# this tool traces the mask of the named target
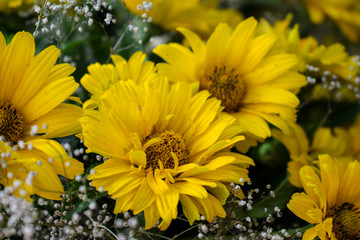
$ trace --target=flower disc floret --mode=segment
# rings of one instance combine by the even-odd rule
[[[200,89],[209,91],[211,95],[219,99],[227,112],[237,112],[241,106],[242,101],[245,95],[246,91],[245,87],[240,76],[234,68],[228,70],[226,66],[220,67],[216,66],[206,74],[200,80]]]
[[[3,140],[10,142],[12,144],[16,144],[19,140],[23,138],[26,130],[24,122],[24,116],[15,108],[8,102],[4,102],[6,103],[0,104],[0,136],[2,136],[6,139]]]
[[[165,169],[173,169],[175,166],[175,162],[179,166],[186,164],[189,156],[189,151],[187,150],[185,142],[181,135],[171,130],[163,130],[165,131],[152,133],[144,139],[147,141],[158,137],[160,141],[153,144],[146,148],[145,152],[146,154],[146,160],[147,164],[145,170],[150,168],[155,169],[161,168],[159,166],[160,163]],[[175,154],[176,158],[172,156],[172,153]]]
[[[359,208],[355,207],[355,205],[351,203],[342,203],[344,204],[332,206],[327,213],[326,217],[329,217],[333,219],[333,231],[335,235],[338,240],[353,239],[360,239],[360,212]]]

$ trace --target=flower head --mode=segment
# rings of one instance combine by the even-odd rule
[[[267,55],[277,39],[275,34],[265,34],[255,37],[255,30],[258,22],[253,17],[243,21],[233,30],[225,23],[219,24],[205,45],[196,34],[185,28],[177,28],[188,40],[192,51],[186,47],[175,43],[160,45],[153,51],[167,62],[158,64],[159,74],[167,77],[173,81],[184,81],[198,84],[200,90],[208,90],[212,96],[220,100],[226,111],[237,119],[238,123],[249,138],[249,144],[251,139],[263,139],[270,136],[270,129],[267,122],[271,123],[283,131],[288,132],[288,127],[283,119],[289,119],[293,121],[297,118],[295,109],[300,102],[293,92],[306,84],[304,77],[293,70],[298,62],[297,57],[291,54],[285,54]],[[240,151],[246,151],[247,147],[238,146]]]
[[[114,64],[106,64],[102,65],[98,63],[93,64],[88,67],[89,74],[85,74],[81,79],[81,83],[84,88],[91,93],[91,99],[84,103],[84,108],[94,108],[98,106],[101,97],[105,91],[109,89],[112,84],[119,81],[132,80],[139,84],[141,84],[147,81],[152,81],[158,78],[158,76],[155,71],[156,70],[154,64],[150,61],[145,61],[146,56],[143,52],[139,51],[132,55],[128,62],[122,57],[118,55],[112,55],[111,57]]]
[[[360,98],[359,87],[360,82],[359,57],[349,55],[346,51],[345,46],[339,43],[335,43],[328,46],[321,44],[312,36],[308,36],[304,38],[300,38],[298,23],[293,27],[289,27],[293,16],[289,13],[284,20],[277,21],[272,25],[264,19],[261,20],[257,30],[258,34],[269,33],[273,33],[277,35],[279,39],[277,43],[272,49],[270,54],[281,53],[290,53],[295,54],[299,57],[298,71],[307,76],[307,81],[311,84],[319,83],[314,87],[313,94],[313,98],[327,98],[332,97],[335,101],[344,100],[352,100]],[[336,89],[335,95],[330,93]]]
[[[236,24],[243,18],[239,13],[232,9],[217,9],[219,0],[211,1],[191,0],[179,1],[157,0],[148,1],[136,0],[126,1],[125,2],[126,7],[134,14],[141,16],[143,19],[160,26],[166,30],[173,30],[179,27],[185,27],[194,31],[204,38],[207,38],[219,22],[227,22],[230,24]]]
[[[133,80],[115,82],[102,97],[99,111],[86,109],[83,116],[80,120],[83,127],[84,144],[88,147],[88,152],[95,152],[108,158],[105,162],[97,166],[89,177],[94,187],[107,191],[110,196],[116,200],[114,212],[118,213],[131,210],[136,214],[144,211],[147,229],[153,227],[161,217],[160,229],[166,229],[173,219],[177,217],[177,206],[180,201],[184,213],[191,224],[202,215],[211,222],[216,216],[225,217],[225,212],[222,206],[229,195],[229,182],[239,182],[241,177],[245,181],[249,180],[246,168],[254,162],[246,156],[230,152],[231,145],[245,138],[238,135],[241,129],[233,125],[234,119],[230,116],[221,112],[220,102],[214,98],[208,99],[209,93],[204,91],[192,96],[192,86],[183,82],[176,83],[170,87],[166,79],[161,79],[152,83],[137,85]],[[244,197],[241,189],[236,193],[240,197]]]
[[[336,160],[327,155],[319,155],[318,169],[308,166],[303,167],[300,172],[301,183],[306,193],[295,193],[288,204],[288,208],[297,216],[306,221],[316,225],[305,232],[303,239],[314,239],[318,236],[321,240],[334,239],[342,240],[349,239],[360,239],[360,188],[358,187],[360,183],[360,162],[356,161],[345,162]]]
[[[287,169],[290,175],[289,180],[294,186],[301,187],[301,182],[299,174],[301,168],[308,165],[313,167],[315,164],[315,160],[322,154],[330,154],[338,159],[351,158],[355,155],[349,150],[349,146],[352,141],[352,139],[347,129],[340,127],[331,128],[325,127],[319,127],[315,132],[311,144],[305,132],[301,126],[292,122],[288,122],[291,134],[287,135],[276,129],[272,129],[272,136],[280,141],[288,149],[290,156],[290,161]]]
[[[60,145],[53,141],[45,139],[70,135],[79,132],[81,127],[78,120],[82,113],[81,108],[71,104],[63,103],[79,86],[70,75],[75,69],[68,64],[62,64],[54,65],[59,55],[59,50],[54,46],[50,46],[34,57],[35,47],[33,36],[29,33],[20,32],[15,35],[8,46],[1,32],[0,34],[0,129],[1,145],[0,149],[2,166],[0,175],[2,184],[6,186],[15,180],[24,183],[27,175],[32,171],[35,184],[27,184],[25,196],[35,193],[53,199],[60,199],[63,190],[60,181],[56,175],[59,174],[73,178],[75,173],[82,174],[82,164],[73,159],[70,159]],[[69,168],[65,169],[63,164],[65,160],[69,160]],[[58,159],[48,164],[49,158]],[[42,176],[48,176],[49,180]],[[46,185],[46,188],[41,187]]]

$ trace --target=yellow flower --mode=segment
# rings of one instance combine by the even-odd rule
[[[88,70],[89,74],[85,74],[80,81],[82,85],[86,90],[92,94],[91,99],[84,103],[83,108],[94,108],[98,106],[100,101],[100,98],[107,89],[114,83],[123,80],[132,80],[139,84],[141,84],[147,81],[153,81],[158,78],[158,76],[155,71],[156,70],[154,64],[150,61],[145,61],[146,56],[143,52],[139,51],[132,55],[128,62],[122,57],[118,55],[112,55],[111,57],[114,63],[115,64],[106,64],[102,65],[98,63],[93,64],[88,66]]]
[[[207,38],[219,22],[226,22],[234,26],[241,21],[242,17],[239,13],[232,9],[217,9],[219,0],[209,0],[205,1],[199,0],[172,1],[164,0],[153,0],[148,2],[140,0],[134,0],[130,1],[124,1],[126,6],[134,15],[145,16],[145,19],[150,19],[152,23],[160,26],[166,30],[173,30],[179,27],[185,27],[194,31],[204,38]]]
[[[219,24],[214,32],[210,37],[206,44],[195,34],[186,28],[177,28],[188,40],[192,51],[182,45],[175,43],[160,45],[153,51],[167,62],[158,64],[159,74],[167,77],[173,81],[182,81],[199,84],[200,90],[208,90],[212,95],[220,100],[226,111],[234,117],[246,133],[250,144],[254,146],[254,139],[264,139],[270,136],[270,129],[267,122],[271,123],[283,131],[288,132],[288,128],[284,119],[296,120],[296,109],[300,100],[291,92],[306,84],[305,78],[293,70],[298,62],[297,57],[292,54],[279,54],[267,56],[267,54],[273,46],[277,38],[274,34],[264,34],[257,37],[253,36],[258,22],[254,18],[250,18],[241,22],[234,31],[225,23]],[[245,152],[249,146],[237,146],[241,152]]]
[[[206,90],[192,96],[192,86],[183,82],[173,84],[170,88],[167,79],[161,79],[151,84],[136,85],[133,80],[115,82],[103,96],[98,110],[86,109],[83,116],[80,120],[83,128],[84,143],[88,148],[87,152],[95,152],[108,158],[105,162],[94,168],[92,173],[89,177],[91,184],[99,190],[105,190],[112,198],[116,199],[115,213],[131,210],[136,214],[144,212],[146,224],[145,228],[150,229],[161,218],[160,229],[166,229],[173,219],[177,218],[177,206],[180,201],[184,213],[190,224],[200,219],[200,213],[210,222],[217,216],[224,218],[226,214],[222,206],[229,195],[228,183],[249,181],[247,167],[254,162],[246,156],[230,152],[231,145],[245,138],[238,135],[241,130],[237,126],[233,126],[234,119],[230,116],[221,112],[220,102],[214,98],[208,99],[209,94]],[[245,197],[240,189],[236,194],[240,197]]]
[[[272,136],[280,141],[286,147],[289,152],[291,161],[288,164],[288,171],[290,175],[289,180],[292,185],[299,187],[301,187],[299,172],[302,167],[307,165],[314,166],[314,160],[317,159],[320,154],[329,154],[335,157],[343,159],[346,157],[351,157],[353,156],[349,150],[349,145],[352,141],[350,135],[346,129],[339,127],[332,128],[320,127],[315,131],[311,146],[306,134],[302,127],[297,124],[292,122],[288,122],[290,129],[290,134],[286,135],[276,129],[271,129]]]
[[[272,50],[270,54],[279,53],[291,53],[296,54],[299,58],[298,71],[306,75],[310,84],[319,83],[314,87],[313,94],[314,98],[328,98],[330,96],[336,100],[353,100],[360,97],[358,89],[360,82],[359,57],[355,56],[349,56],[343,45],[339,43],[335,43],[329,46],[320,45],[314,37],[310,36],[301,39],[299,35],[299,27],[297,23],[293,28],[289,27],[293,16],[289,13],[284,20],[276,21],[273,26],[264,19],[261,20],[257,30],[258,34],[269,33],[273,33],[277,35],[279,40]],[[334,95],[329,93],[336,90]]]
[[[304,240],[319,238],[322,240],[333,239],[335,240],[360,239],[360,190],[359,186],[360,182],[360,162],[356,161],[352,161],[348,163],[341,162],[331,158],[329,155],[319,155],[319,169],[308,166],[303,167],[300,172],[300,177],[305,193],[294,193],[287,207],[296,215],[300,218],[310,223],[316,225],[306,231],[303,236]]]
[[[25,187],[29,194],[35,193],[46,198],[60,199],[62,185],[56,175],[61,174],[73,178],[75,174],[67,174],[63,171],[74,171],[78,174],[82,174],[82,164],[70,159],[57,143],[46,139],[47,138],[62,137],[79,132],[81,127],[78,119],[82,113],[82,109],[74,105],[63,103],[78,87],[73,78],[69,76],[75,69],[68,64],[62,64],[54,65],[59,55],[59,50],[54,46],[50,46],[34,57],[35,47],[33,36],[29,33],[19,32],[14,37],[8,47],[1,32],[0,35],[0,127],[1,145],[0,149],[2,166],[1,171],[1,183],[6,186],[15,179],[23,181],[24,174],[34,170],[38,176],[34,177],[36,184]],[[69,169],[58,169],[64,161],[69,159]],[[47,176],[53,179],[48,181],[40,176]],[[58,159],[48,163],[49,157]],[[46,191],[38,190],[46,185]],[[42,167],[33,165],[37,161]],[[50,190],[57,192],[51,194]],[[9,180],[9,174],[13,177]]]
[[[324,22],[325,17],[329,17],[338,25],[341,30],[351,41],[355,42],[359,41],[360,33],[360,4],[358,0],[319,0],[315,1],[311,0],[303,0],[304,3],[308,10],[310,17],[311,21],[316,24],[320,24]]]

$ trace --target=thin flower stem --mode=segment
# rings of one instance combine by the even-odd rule
[[[109,229],[105,226],[101,224],[96,224],[96,227],[102,228],[104,229],[114,237],[115,237],[115,239],[119,240],[119,238],[114,234],[116,233],[114,233]],[[95,226],[95,221],[89,216],[88,217]]]
[[[145,234],[150,237],[151,235],[164,239],[171,240],[175,238],[169,238],[164,236],[149,232],[145,231],[137,230],[134,231],[136,232]]]
[[[129,25],[128,24],[124,31],[121,35],[117,42],[116,42],[114,46],[111,50],[111,53],[114,53],[116,51],[124,37],[125,37],[126,34],[129,29]]]
[[[176,235],[171,238],[171,239],[175,239],[187,232],[199,226],[197,225],[195,225],[191,227]]]
[[[42,5],[40,13],[38,17],[38,21],[36,25],[36,28],[33,34],[34,37],[36,37],[38,32],[39,26],[41,22],[44,11],[44,9],[46,6],[47,0],[44,0]]]
[[[321,120],[318,124],[318,128],[324,125],[324,124],[332,113],[332,109],[331,96],[331,91],[329,91],[329,93],[327,101],[327,111]]]

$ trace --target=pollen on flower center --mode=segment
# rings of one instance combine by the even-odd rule
[[[360,210],[353,205],[355,204],[348,203],[344,203],[341,205],[336,205],[329,209],[328,213],[326,217],[330,217],[333,218],[333,231],[335,235],[338,240],[345,240],[360,239]]]
[[[159,162],[160,160],[165,169],[171,169],[175,167],[175,162],[171,154],[172,151],[177,157],[179,162],[179,166],[186,164],[189,154],[189,152],[186,147],[185,142],[181,135],[172,130],[164,130],[166,131],[152,133],[145,138],[145,142],[151,139],[160,137],[163,140],[153,144],[146,148],[145,152],[147,160],[146,169],[153,168],[159,168]]]
[[[217,99],[221,100],[221,105],[225,107],[225,111],[230,112],[234,112],[238,111],[241,105],[243,99],[245,95],[246,91],[243,81],[240,76],[235,70],[234,68],[228,68],[225,66],[220,67],[216,66],[211,70],[207,72],[204,77],[200,81],[200,86],[201,90],[208,90],[212,96],[217,98]]]
[[[20,140],[23,138],[25,131],[26,128],[24,122],[24,116],[15,108],[8,102],[4,102],[6,103],[0,103],[0,136],[4,136],[6,142],[7,141],[11,143],[11,144],[15,144]]]

